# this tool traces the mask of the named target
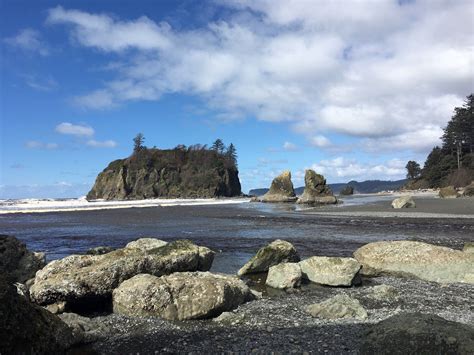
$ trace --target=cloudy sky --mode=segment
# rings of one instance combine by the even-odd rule
[[[275,175],[286,168],[292,171],[295,185],[301,185],[305,168],[311,167],[325,175],[330,182],[373,179],[398,179],[404,177],[406,161],[413,159],[423,163],[429,150],[438,143],[442,130],[454,111],[474,89],[474,2],[470,0],[445,1],[441,0],[356,0],[176,1],[50,1],[4,0],[2,4],[0,25],[1,69],[1,138],[0,197],[77,196],[85,194],[100,171],[112,160],[128,156],[132,148],[132,138],[138,132],[144,132],[147,145],[167,149],[179,144],[210,143],[218,137],[235,144],[238,150],[240,175],[244,190],[267,186]]]

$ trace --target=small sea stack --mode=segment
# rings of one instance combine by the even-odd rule
[[[354,194],[354,190],[353,186],[347,185],[340,191],[339,195],[345,196],[349,196]]]
[[[297,199],[291,179],[291,171],[285,171],[281,174],[273,179],[269,191],[259,200],[262,202],[272,202],[276,203],[281,202],[295,202]]]
[[[337,200],[329,186],[326,184],[326,180],[323,175],[317,174],[314,170],[308,169],[305,172],[305,186],[303,194],[298,198],[297,203],[302,204],[315,204],[319,205],[328,204],[336,204]]]

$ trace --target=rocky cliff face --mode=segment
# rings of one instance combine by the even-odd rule
[[[93,187],[87,196],[88,200],[102,199],[111,200],[155,198],[159,197],[180,198],[206,198],[223,196],[228,197],[241,195],[241,187],[238,175],[238,171],[233,161],[225,156],[214,151],[205,149],[194,150],[184,149],[163,150],[153,149],[145,149],[127,158],[111,162],[106,169],[99,174]]]

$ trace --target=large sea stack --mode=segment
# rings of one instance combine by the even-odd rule
[[[297,203],[302,204],[333,204],[337,203],[337,199],[334,196],[331,189],[326,183],[325,177],[321,175],[310,169],[305,171],[305,188],[303,193],[298,199]]]
[[[293,184],[291,180],[291,171],[285,171],[281,174],[273,179],[269,190],[261,199],[262,202],[295,202],[297,198],[295,194]]]
[[[88,200],[104,199],[108,200],[141,199],[162,197],[167,198],[197,198],[230,197],[241,195],[241,187],[235,162],[232,158],[212,150],[201,148],[189,148],[179,147],[171,150],[150,149],[144,148],[128,158],[113,161],[99,174],[92,189],[87,196]]]

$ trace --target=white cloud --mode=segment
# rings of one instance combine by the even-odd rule
[[[50,53],[45,43],[42,42],[40,33],[38,31],[28,28],[19,31],[17,35],[10,37],[4,39],[5,42],[11,46],[27,51],[36,52],[42,56],[46,56]]]
[[[296,145],[293,143],[286,141],[283,145],[283,149],[286,151],[297,151],[298,149],[297,145]]]
[[[326,137],[322,135],[317,135],[312,137],[311,136],[310,143],[311,145],[317,147],[322,148],[330,146],[331,144],[330,140]]]
[[[117,144],[115,141],[111,140],[99,141],[91,139],[86,142],[86,145],[90,147],[99,148],[113,148],[117,146]]]
[[[76,125],[68,122],[62,122],[56,126],[55,131],[58,133],[68,135],[72,135],[80,137],[89,137],[93,136],[95,132],[93,128],[92,127],[80,124]]]
[[[38,77],[34,75],[25,75],[23,76],[27,85],[31,88],[40,91],[46,91],[44,92],[50,91],[58,87],[58,83],[51,77],[43,78]]]
[[[406,171],[404,167],[406,163],[398,159],[393,159],[383,163],[365,163],[359,162],[353,159],[349,159],[342,157],[338,157],[328,160],[323,160],[310,166],[310,168],[323,175],[331,182],[346,182],[350,180],[355,180],[360,181],[372,179],[392,180],[404,178]]]
[[[30,140],[25,143],[25,146],[30,149],[46,149],[51,150],[56,149],[60,146],[56,143],[45,143],[40,141]]]
[[[116,77],[103,86],[74,99],[75,104],[92,109],[111,108],[128,101],[159,100],[164,94],[177,93],[200,96],[215,111],[226,117],[252,116],[264,121],[287,122],[298,132],[310,139],[316,135],[332,133],[349,136],[375,143],[390,142],[405,150],[426,151],[434,141],[433,134],[447,123],[455,106],[461,104],[462,98],[474,91],[474,27],[465,25],[473,22],[474,8],[467,0],[458,2],[421,0],[400,4],[396,1],[353,1],[344,3],[310,0],[289,0],[255,1],[236,0],[231,2],[222,2],[222,6],[233,8],[234,14],[218,22],[209,23],[207,27],[190,30],[173,29],[167,23],[156,23],[146,17],[130,20],[122,20],[111,16],[55,7],[49,11],[48,23],[69,25],[72,39],[82,46],[98,49],[112,56],[110,69]],[[316,146],[327,146],[325,139],[316,139]]]

